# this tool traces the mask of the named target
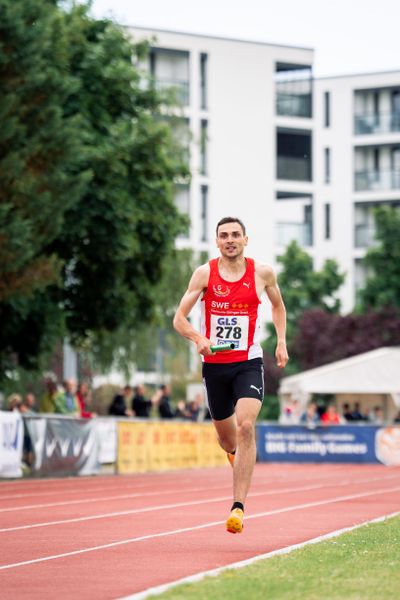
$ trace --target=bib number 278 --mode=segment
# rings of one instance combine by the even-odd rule
[[[233,316],[223,316],[211,315],[211,338],[214,343],[218,345],[230,342],[234,344],[236,350],[246,350],[248,341],[248,330],[249,322],[248,317],[243,315]]]

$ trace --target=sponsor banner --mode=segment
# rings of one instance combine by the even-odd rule
[[[215,431],[212,424],[197,423],[145,422],[118,421],[118,453],[117,466],[118,472],[123,474],[195,467],[226,465],[226,456],[219,446],[216,437]]]
[[[104,464],[115,463],[117,458],[117,423],[115,418],[111,417],[95,417],[94,422],[96,427],[100,445],[99,460],[100,464]]]
[[[376,432],[375,443],[375,449],[376,455],[379,461],[389,466],[400,466],[400,426],[393,426],[391,427],[382,427]]]
[[[22,470],[21,465],[22,461],[23,441],[24,432],[23,429],[23,422],[20,413],[16,412],[12,412],[0,411],[0,477],[15,478],[22,476]]]
[[[310,428],[299,426],[284,426],[259,424],[257,428],[257,444],[258,460],[262,462],[303,462],[326,463],[369,463],[400,464],[400,428],[393,428],[389,430],[367,425],[353,426],[344,425]],[[393,434],[392,429],[398,429],[397,434]],[[390,462],[399,459],[398,463]]]
[[[68,475],[72,474],[83,475],[97,474],[100,470],[99,455],[100,446],[96,427],[93,419],[79,419],[58,416],[34,417],[28,416],[24,418],[32,443],[34,451],[34,464],[32,469],[35,474],[42,475]]]

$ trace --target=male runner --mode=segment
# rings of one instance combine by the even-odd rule
[[[244,505],[250,484],[256,458],[255,423],[261,407],[264,391],[262,351],[259,341],[260,337],[259,309],[261,293],[265,290],[272,305],[272,316],[277,335],[276,357],[278,366],[284,368],[288,360],[285,337],[286,327],[286,312],[274,272],[270,266],[244,257],[244,250],[248,241],[243,223],[237,218],[226,217],[219,221],[216,230],[216,243],[221,255],[196,269],[174,317],[174,327],[179,334],[194,342],[203,358],[203,380],[210,412],[221,446],[227,453],[233,468],[233,487],[234,501],[226,525],[228,532],[239,533],[243,530]],[[187,317],[202,293],[202,312],[201,334],[194,329]],[[234,343],[234,350],[212,353],[210,346],[229,343]]]

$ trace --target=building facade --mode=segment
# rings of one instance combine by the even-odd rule
[[[147,66],[159,88],[173,88],[180,105],[179,116],[175,121],[177,136],[187,145],[192,177],[189,185],[176,185],[176,202],[179,209],[190,217],[190,228],[177,242],[178,247],[187,247],[216,257],[215,224],[224,216],[238,216],[246,223],[249,236],[248,254],[277,267],[277,258],[294,239],[312,256],[315,268],[319,269],[327,258],[335,258],[346,275],[346,280],[340,291],[343,312],[349,312],[354,305],[356,289],[361,286],[365,277],[361,259],[374,240],[373,207],[382,203],[400,206],[400,71],[396,72],[314,79],[312,73],[313,49],[301,48],[131,27],[128,31],[134,40],[151,39],[151,50]]]

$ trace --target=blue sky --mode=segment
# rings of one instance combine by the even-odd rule
[[[121,24],[142,26],[235,38],[315,48],[315,76],[322,76],[390,70],[400,70],[400,0],[278,0],[92,0],[92,13],[96,16],[111,16]]]

